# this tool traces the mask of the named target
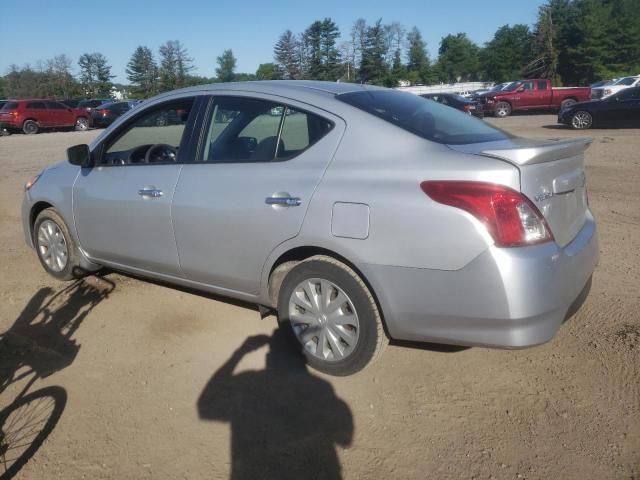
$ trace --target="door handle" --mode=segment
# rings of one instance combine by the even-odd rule
[[[138,192],[139,195],[143,197],[158,198],[163,196],[163,192],[162,190],[151,187],[145,187],[147,188],[140,189]]]
[[[272,196],[265,199],[265,203],[269,205],[277,205],[289,207],[300,206],[302,202],[300,198],[298,197],[285,196],[283,197],[276,197]]]

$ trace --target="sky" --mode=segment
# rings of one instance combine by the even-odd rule
[[[0,74],[5,74],[10,65],[35,64],[65,52],[74,62],[74,73],[78,73],[77,60],[82,53],[101,52],[108,58],[116,82],[127,83],[125,68],[135,48],[140,45],[149,46],[157,56],[158,47],[168,40],[180,40],[194,60],[194,74],[210,77],[215,76],[216,57],[230,47],[237,59],[237,72],[255,73],[259,63],[273,62],[273,48],[279,36],[287,29],[300,33],[315,20],[330,17],[337,23],[345,41],[355,20],[360,17],[373,24],[380,17],[384,23],[399,22],[407,29],[417,26],[421,31],[432,59],[436,57],[441,38],[451,33],[466,32],[470,39],[481,45],[490,40],[501,25],[522,23],[533,25],[541,0],[483,0],[454,0],[431,2],[424,0],[322,0],[316,1],[244,0],[240,1],[114,0],[103,1],[83,0],[33,0],[29,1],[5,1],[0,9],[4,46],[0,54]]]

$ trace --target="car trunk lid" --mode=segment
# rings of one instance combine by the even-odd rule
[[[521,192],[534,203],[546,219],[557,243],[563,247],[573,240],[584,224],[588,210],[584,163],[584,152],[591,142],[589,138],[577,139],[569,139],[533,140],[515,138],[503,141],[464,145],[448,145],[455,151],[500,159],[516,166],[520,171]]]

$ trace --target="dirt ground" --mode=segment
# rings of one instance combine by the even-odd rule
[[[0,409],[8,406],[27,385],[30,392],[55,384],[63,410],[49,437],[15,478],[24,479],[208,479],[233,478],[269,478],[422,479],[426,478],[629,479],[640,479],[640,130],[594,130],[585,134],[595,138],[587,154],[589,198],[600,227],[601,257],[588,301],[549,344],[521,351],[390,346],[378,363],[354,377],[332,378],[304,368],[274,333],[275,318],[262,319],[251,306],[213,299],[113,273],[69,285],[46,276],[34,253],[24,245],[19,212],[24,182],[48,163],[64,158],[65,147],[91,140],[98,131],[16,135],[0,138],[0,332],[8,332],[0,343],[0,380],[7,382],[26,363],[45,376],[28,385],[31,376],[13,381],[0,393]],[[518,135],[533,137],[569,137],[586,135],[555,126],[554,115],[525,115],[490,121]]]

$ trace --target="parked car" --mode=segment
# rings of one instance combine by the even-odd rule
[[[95,108],[91,111],[91,116],[94,127],[107,127],[118,118],[137,106],[140,102],[136,100],[128,101],[108,103]]]
[[[575,129],[586,129],[601,126],[624,127],[640,126],[640,87],[626,88],[605,99],[578,103],[572,105],[560,111],[558,115],[558,122],[568,125]]]
[[[60,102],[49,100],[31,99],[27,100],[9,100],[0,111],[0,128],[5,128],[10,131],[22,131],[26,134],[37,134],[41,129],[58,128],[75,128],[79,130],[87,130],[90,125],[90,119],[84,110],[70,108]]]
[[[591,99],[603,99],[609,97],[622,90],[633,87],[640,86],[640,76],[627,76],[629,77],[624,77],[614,82],[609,85],[603,86],[596,88],[592,88],[592,92]]]
[[[583,154],[589,139],[531,140],[517,138],[454,109],[405,92],[348,83],[297,81],[267,81],[199,86],[158,95],[107,128],[91,144],[70,147],[67,160],[46,169],[27,183],[22,210],[26,242],[34,248],[46,272],[63,281],[103,266],[256,303],[264,314],[272,310],[312,366],[329,374],[348,375],[363,368],[378,356],[389,339],[515,348],[548,342],[586,294],[598,257],[596,225],[587,202]],[[149,120],[176,109],[186,112],[177,125],[157,127]],[[223,121],[220,112],[236,112],[231,121]],[[279,117],[270,114],[278,106],[283,110]],[[284,116],[287,107],[298,114]]]
[[[84,100],[79,102],[78,108],[84,109],[88,112],[90,112],[95,108],[99,107],[105,104],[111,103],[114,101],[111,99],[91,99],[89,100]]]
[[[593,89],[600,87],[607,86],[613,84],[618,79],[611,79],[607,80],[602,80],[594,83],[589,86],[592,90],[592,96],[593,94]]]
[[[432,94],[425,94],[419,95],[424,98],[429,99],[456,109],[477,117],[482,118],[485,116],[481,105],[477,102],[455,94],[447,93],[434,93]]]
[[[532,79],[514,82],[499,92],[489,92],[480,96],[480,100],[483,106],[485,114],[494,115],[498,117],[507,117],[514,111],[533,110],[557,110],[580,101],[590,100],[591,91],[590,87],[566,87],[560,88],[552,87],[550,81],[545,79]]]

